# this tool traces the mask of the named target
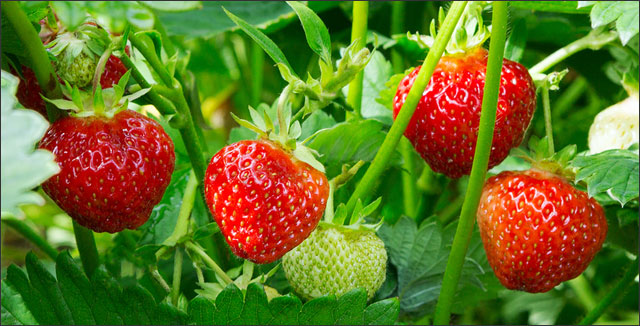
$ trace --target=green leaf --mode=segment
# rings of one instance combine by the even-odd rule
[[[639,183],[638,179],[639,169],[639,161],[637,152],[616,149],[606,151],[593,155],[579,155],[570,162],[571,166],[578,169],[576,176],[576,182],[583,181],[587,184],[587,189],[589,196],[594,196],[598,194],[605,193],[618,202],[623,206],[628,202],[638,197],[639,189]]]
[[[300,139],[306,139],[318,131],[322,129],[330,128],[336,124],[335,119],[322,110],[317,110],[312,113],[302,122],[301,127],[302,131]]]
[[[375,120],[362,120],[358,121],[351,121],[340,123],[329,129],[325,129],[317,133],[312,140],[307,143],[309,147],[323,154],[319,159],[325,166],[341,167],[343,164],[352,163],[362,160],[369,163],[372,160],[383,141],[386,133],[382,131],[383,126],[382,123]],[[401,162],[401,158],[398,153],[395,153],[392,159],[392,163]]]
[[[601,26],[606,25],[615,21],[616,28],[623,46],[634,36],[638,34],[639,28],[639,3],[635,1],[597,1],[591,9],[590,16],[593,29]]]
[[[201,10],[203,7],[202,1],[142,1],[140,2],[154,9],[159,11],[170,12],[183,12],[188,11]]]
[[[50,124],[39,114],[31,110],[15,109],[16,101],[15,94],[18,82],[16,77],[2,70],[1,79],[1,147],[1,206],[2,216],[8,215],[23,216],[23,212],[18,207],[22,204],[44,204],[44,198],[31,190],[61,170],[54,161],[53,153],[40,149],[34,150],[34,146],[43,136]]]
[[[163,304],[158,305],[152,295],[144,288],[138,284],[121,289],[117,281],[102,268],[98,268],[90,281],[85,275],[80,266],[71,257],[67,251],[58,255],[54,277],[32,252],[28,254],[26,260],[27,275],[15,265],[8,266],[6,279],[2,280],[2,305],[16,320],[29,324],[186,324],[187,315],[179,311],[174,307]],[[3,311],[3,323],[5,318]]]
[[[524,18],[520,18],[513,23],[509,37],[506,42],[504,58],[517,62],[521,60],[526,46],[527,38],[527,30],[526,21]]]
[[[182,12],[164,12],[160,11],[156,13],[158,18],[163,24],[169,36],[179,36],[187,39],[206,38],[210,38],[223,32],[238,28],[225,15],[223,7],[231,12],[236,13],[242,17],[250,24],[257,26],[267,32],[280,28],[287,23],[290,22],[295,15],[289,6],[282,2],[262,1],[255,1],[248,5],[247,3],[234,1],[202,1],[202,9]]]
[[[390,77],[384,84],[384,88],[379,92],[379,96],[375,100],[376,102],[383,105],[387,109],[390,111],[393,111],[393,102],[399,85],[402,80],[406,76],[412,71],[414,70],[414,68],[410,68],[401,73],[395,74]]]
[[[310,301],[303,305],[297,297],[290,295],[277,297],[269,301],[263,288],[259,283],[250,283],[247,288],[246,295],[233,283],[228,286],[212,301],[202,296],[198,296],[189,303],[188,310],[191,323],[200,324],[233,324],[256,325],[298,325],[321,324],[363,324],[390,325],[396,322],[399,312],[399,305],[397,299],[393,298],[377,302],[366,307],[366,292],[361,289],[352,290],[338,299],[332,296],[318,298]]]
[[[154,207],[150,217],[144,225],[139,228],[143,233],[138,245],[149,244],[161,244],[173,233],[177,220],[181,205],[185,187],[189,177],[190,168],[187,166],[181,169],[175,169],[172,174],[171,181],[164,194],[160,202]]]
[[[578,1],[514,1],[509,3],[509,6],[524,9],[528,9],[536,11],[553,12],[562,13],[577,14],[586,13],[590,11],[586,8],[582,7],[578,8]]]
[[[274,61],[277,65],[279,63],[287,67],[291,73],[295,76],[295,74],[284,54],[273,41],[264,34],[244,20],[235,15],[224,8],[223,9],[224,11],[231,20],[236,24],[260,46]]]
[[[387,87],[386,83],[392,78],[393,70],[390,62],[384,56],[380,51],[373,53],[371,59],[364,69],[363,86],[363,92],[361,110],[363,118],[378,120],[389,127],[393,122],[392,110],[382,102],[378,101],[377,97],[382,96],[381,92],[385,91]],[[399,79],[393,90],[393,96],[395,96],[395,92],[399,83]],[[343,92],[346,96],[348,92],[348,86],[343,88]]]
[[[325,63],[332,64],[331,57],[331,44],[329,32],[322,21],[315,12],[297,1],[288,1],[289,6],[295,11],[301,22],[306,36],[307,42],[313,51],[320,56],[320,57]]]
[[[384,242],[389,254],[390,262],[396,267],[398,280],[397,287],[401,310],[406,312],[424,314],[432,310],[439,295],[441,283],[457,223],[453,223],[444,228],[436,222],[434,218],[426,219],[419,228],[413,219],[402,217],[392,226],[385,223],[379,230],[379,235]],[[487,291],[486,280],[478,278],[488,272],[492,274],[482,246],[479,234],[476,229],[473,234],[464,264],[460,284],[460,288],[470,286],[475,297],[487,296],[494,294]],[[455,308],[458,312],[465,308],[459,304]],[[461,302],[462,298],[458,295],[455,300]]]
[[[2,280],[1,292],[2,301],[1,299],[2,309],[2,325],[13,324],[22,324],[27,325],[32,324],[36,324],[37,322],[35,318],[31,313],[17,290],[9,283]]]

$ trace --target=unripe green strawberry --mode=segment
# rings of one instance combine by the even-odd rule
[[[590,150],[593,154],[612,149],[625,149],[639,140],[639,126],[638,122],[639,114],[638,110],[639,106],[638,97],[631,96],[626,99],[603,110],[595,117],[594,121],[589,130],[589,146]]]
[[[71,84],[76,86],[82,88],[90,84],[95,72],[98,58],[94,55],[86,53],[85,51],[75,54],[70,50],[66,50],[60,54],[56,63],[55,68],[56,72],[62,79],[67,81]]]
[[[387,256],[382,240],[371,230],[355,230],[326,223],[320,223],[315,231],[303,242],[283,257],[282,265],[288,280],[296,292],[306,299],[311,299],[327,295],[334,295],[339,296],[355,288],[364,288],[370,300],[385,281]]]

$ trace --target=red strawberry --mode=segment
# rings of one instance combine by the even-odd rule
[[[112,118],[93,116],[83,118],[70,116],[56,121],[49,129],[40,143],[40,148],[46,149],[54,153],[61,172],[44,183],[42,188],[58,205],[80,224],[97,232],[118,232],[126,228],[134,229],[145,223],[149,217],[152,209],[161,199],[170,181],[175,162],[174,146],[172,141],[159,124],[151,119],[131,110],[125,110],[115,114]]]
[[[470,173],[478,132],[488,52],[481,47],[461,55],[445,56],[441,58],[406,130],[405,135],[433,170],[444,174],[451,178],[456,178]],[[535,86],[526,68],[515,62],[505,59],[503,63],[496,121],[489,168],[499,164],[508,154],[510,149],[520,144],[536,107]],[[418,66],[401,81],[394,99],[394,120],[401,108],[420,69]]]
[[[213,157],[206,172],[205,181],[205,195],[208,205],[233,252],[239,256],[257,263],[268,263],[276,260],[305,240],[318,224],[324,212],[329,192],[329,185],[325,175],[307,164],[296,159],[274,142],[262,140],[255,141],[242,141],[225,147]]]
[[[119,58],[113,55],[111,55],[107,61],[103,72],[100,79],[100,84],[103,89],[107,88],[111,88],[115,84],[117,84],[120,79],[127,71],[127,69]],[[128,45],[125,49],[126,54],[129,55],[129,48]]]
[[[556,175],[538,170],[530,170],[522,172],[503,172],[489,179],[484,187],[477,214],[477,218],[481,235],[489,262],[498,278],[505,287],[534,293],[548,291],[560,283],[577,277],[584,271],[601,247],[607,232],[607,222],[602,207],[585,193],[576,189],[564,179]]]
[[[32,109],[46,116],[46,106],[44,101],[40,95],[42,91],[40,87],[33,71],[29,67],[22,65],[22,77],[19,77],[20,81],[17,88],[16,96],[18,100],[25,108]],[[12,67],[11,71],[14,75],[19,76]]]

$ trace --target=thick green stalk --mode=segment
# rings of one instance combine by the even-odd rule
[[[507,21],[507,2],[493,2],[492,28],[484,91],[477,143],[469,183],[453,243],[444,275],[441,289],[434,316],[434,324],[439,325],[448,324],[450,320],[451,308],[458,284],[475,221],[477,208],[486,174],[492,142],[498,101],[500,80],[506,35]]]
[[[403,201],[405,214],[410,217],[416,218],[418,205],[417,200],[417,191],[415,174],[415,163],[413,157],[413,149],[410,141],[400,141],[400,151],[402,155],[404,164],[402,173],[403,191]],[[404,21],[405,3],[401,1],[391,2],[392,9],[391,14],[391,35],[400,34],[404,28]],[[394,73],[401,73],[403,70],[403,60],[401,55],[396,48],[392,48],[391,53],[392,64]]]
[[[583,273],[574,279],[567,282],[570,287],[571,287],[582,304],[583,304],[586,311],[591,311],[596,307],[597,303],[594,293],[588,281]]]
[[[457,23],[461,16],[467,4],[467,1],[460,1],[452,4],[450,9],[435,40],[434,45],[428,54],[403,105],[390,130],[384,140],[372,163],[359,183],[349,200],[346,206],[348,215],[353,211],[358,199],[365,199],[374,188],[382,173],[386,167],[411,118],[440,58],[441,57]]]
[[[84,270],[88,277],[91,277],[100,264],[99,257],[93,233],[91,230],[79,225],[74,219],[73,225],[76,242]]]
[[[594,309],[590,310],[588,314],[580,321],[579,325],[590,325],[594,323],[615,300],[621,298],[626,289],[627,291],[638,274],[639,257],[637,255],[635,259],[629,264],[625,273],[621,280],[616,285],[597,305]]]
[[[31,67],[44,94],[47,98],[54,99],[58,99],[62,97],[62,92],[53,67],[46,51],[38,34],[26,15],[20,7],[19,2],[7,1],[2,1],[1,6],[3,13],[11,24],[16,34],[21,41],[25,51],[24,51],[30,61]],[[56,109],[52,104],[47,102],[46,105],[47,114],[50,122],[54,121],[61,116],[60,110]]]
[[[351,43],[358,41],[354,49],[354,53],[356,53],[362,49],[366,44],[367,23],[368,17],[368,8],[369,6],[368,1],[355,1],[353,4],[353,17],[351,39]],[[355,115],[360,117],[363,88],[364,69],[356,75],[354,80],[350,82],[348,90],[347,103],[354,109]]]
[[[166,244],[172,245],[178,242],[180,238],[187,234],[192,209],[193,209],[197,191],[198,183],[199,183],[192,169],[189,176],[189,177],[183,196],[181,205],[175,227],[173,233],[163,242]]]
[[[2,223],[10,227],[20,234],[35,245],[46,254],[55,261],[58,255],[58,251],[54,248],[44,239],[23,221],[15,218],[3,218]]]
[[[543,107],[545,126],[545,130],[548,141],[548,146],[551,153],[555,153],[553,135],[552,120],[550,108],[549,91],[549,87],[545,82],[545,85],[541,87],[542,98],[543,102]]]
[[[177,306],[180,293],[180,287],[182,271],[183,254],[180,248],[176,248],[174,256],[174,266],[173,279],[171,291],[171,299],[174,306]]]

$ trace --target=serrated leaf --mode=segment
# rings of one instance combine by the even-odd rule
[[[9,283],[2,279],[1,293],[2,315],[2,325],[13,324],[22,324],[27,325],[32,324],[36,324],[37,322],[35,318],[28,309],[19,292]]]
[[[606,25],[615,21],[616,28],[623,46],[634,36],[638,34],[639,16],[639,5],[637,1],[597,1],[591,9],[590,16],[593,29],[601,26]]]
[[[307,42],[312,50],[326,63],[331,64],[331,44],[329,32],[324,24],[314,11],[297,1],[287,1],[288,5],[295,11],[301,22],[304,30]]]
[[[628,150],[616,150],[605,151],[594,155],[580,155],[573,159],[570,163],[572,167],[577,168],[576,182],[583,181],[587,184],[587,188],[589,196],[594,196],[601,193],[606,193],[623,206],[632,199],[638,198],[639,186],[638,176],[639,172],[639,163],[638,154]]]
[[[385,82],[384,87],[379,93],[379,95],[376,99],[376,101],[384,106],[389,110],[393,111],[393,101],[399,85],[403,78],[411,72],[415,68],[409,68],[402,73],[394,74]]]
[[[2,70],[1,77],[1,155],[1,192],[1,206],[2,216],[8,215],[23,216],[22,211],[18,207],[22,204],[44,204],[44,198],[31,190],[60,171],[51,152],[38,149],[34,151],[34,146],[43,136],[50,124],[39,114],[30,110],[15,109],[16,101],[15,94],[18,82],[16,77]]]

